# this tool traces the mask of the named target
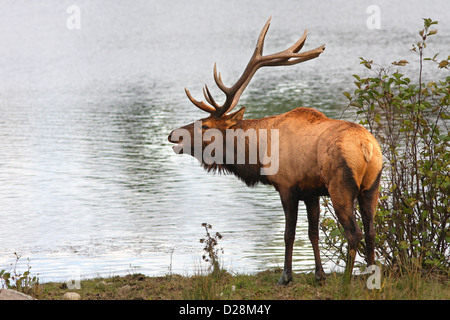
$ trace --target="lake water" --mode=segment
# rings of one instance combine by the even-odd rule
[[[223,265],[230,271],[248,273],[284,265],[284,217],[278,195],[272,187],[262,186],[250,189],[234,177],[208,174],[191,157],[174,154],[166,137],[171,130],[206,115],[189,103],[183,89],[187,86],[195,97],[201,98],[201,87],[206,81],[216,97],[220,95],[213,85],[212,70],[215,60],[226,84],[235,81],[247,63],[260,30],[271,15],[272,24],[266,39],[265,53],[281,51],[298,39],[306,27],[310,30],[304,51],[326,43],[326,51],[319,58],[296,66],[259,70],[239,102],[247,107],[246,118],[256,118],[285,112],[299,106],[314,107],[331,117],[340,118],[347,104],[342,92],[353,90],[351,74],[364,72],[357,57],[362,56],[383,64],[402,59],[414,61],[414,55],[408,51],[422,26],[422,16],[439,20],[439,32],[430,42],[430,56],[436,52],[448,53],[450,38],[450,2],[446,1],[264,1],[86,1],[4,1],[0,4],[0,269],[9,267],[16,252],[22,256],[20,267],[24,272],[27,257],[34,275],[38,274],[42,282],[63,280],[76,271],[85,277],[117,275],[138,272],[150,275],[163,275],[169,272],[191,274],[200,267],[202,245],[198,240],[206,235],[201,223],[208,222],[222,235]],[[314,267],[312,250],[308,239],[305,208],[301,203],[294,255],[294,271],[311,271]],[[380,29],[371,30],[366,25],[368,5],[377,4],[381,11]],[[80,10],[80,29],[69,29],[66,23],[72,13],[66,9],[75,3]],[[355,120],[354,112],[346,112],[342,118]]]

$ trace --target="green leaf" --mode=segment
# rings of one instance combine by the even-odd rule
[[[341,233],[339,229],[337,228],[335,229],[333,229],[330,234],[330,238],[335,239],[336,237],[340,236]]]
[[[392,62],[393,65],[400,66],[406,66],[406,64],[410,63],[406,60],[401,60],[397,62],[397,61]]]
[[[343,96],[344,95],[350,100],[351,100],[351,96],[350,93],[346,92],[343,92]]]
[[[400,246],[400,249],[407,249],[408,247],[408,243],[405,241],[400,241],[399,245],[400,244],[399,248]]]
[[[362,101],[358,100],[356,101],[352,101],[350,104],[350,106],[354,106],[358,108],[363,108],[363,106]]]
[[[431,25],[432,21],[432,19],[430,18],[423,18],[424,22],[424,26],[427,27],[429,27]]]
[[[442,60],[439,64],[438,68],[446,68],[449,63],[447,60]]]

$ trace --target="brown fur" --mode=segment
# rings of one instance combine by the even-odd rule
[[[203,165],[208,171],[215,170],[234,174],[251,187],[258,182],[273,185],[280,195],[286,218],[285,239],[286,245],[285,268],[279,284],[287,284],[292,278],[292,253],[299,200],[304,201],[307,208],[309,227],[309,235],[314,251],[316,263],[316,276],[319,280],[324,278],[318,245],[319,196],[330,196],[337,216],[345,231],[349,244],[349,260],[347,264],[347,273],[351,273],[357,246],[362,235],[353,212],[354,200],[358,198],[366,234],[367,252],[367,263],[372,264],[374,259],[373,246],[374,241],[373,218],[378,198],[378,188],[382,165],[382,157],[379,145],[373,136],[363,127],[355,123],[330,119],[317,110],[308,108],[298,108],[283,114],[255,120],[243,120],[244,109],[217,119],[211,116],[202,120],[203,125],[221,130],[224,134],[228,128],[248,130],[249,129],[279,129],[279,168],[276,174],[264,176],[260,174],[261,163],[253,164],[239,164]],[[193,131],[193,124],[182,128]],[[171,134],[168,141],[179,143],[171,138]]]
[[[378,188],[382,163],[382,158],[379,145],[372,135],[361,126],[348,122],[329,119],[317,110],[308,108],[299,108],[283,114],[256,120],[243,120],[244,108],[231,114],[227,114],[236,106],[242,93],[257,70],[265,66],[293,65],[316,58],[325,51],[324,45],[305,52],[300,52],[306,40],[307,32],[294,44],[281,52],[263,56],[264,40],[270,24],[270,18],[261,31],[253,54],[240,78],[230,87],[225,86],[214,65],[214,80],[226,97],[225,101],[221,106],[216,102],[205,84],[203,92],[207,103],[195,100],[185,88],[187,96],[194,105],[210,114],[207,118],[201,119],[204,133],[209,127],[220,130],[219,139],[225,135],[227,129],[240,129],[245,132],[232,139],[244,141],[246,133],[254,135],[256,130],[258,138],[246,142],[247,151],[258,143],[258,149],[268,152],[259,153],[256,163],[250,164],[255,152],[246,152],[244,164],[228,163],[219,164],[209,161],[214,157],[213,161],[222,162],[219,153],[210,154],[207,161],[199,156],[198,148],[194,148],[194,131],[197,135],[201,130],[192,123],[172,132],[169,136],[169,141],[179,144],[176,148],[202,159],[204,168],[208,170],[232,173],[251,186],[259,182],[273,185],[280,195],[286,219],[285,232],[285,262],[283,274],[278,283],[287,284],[292,278],[292,251],[294,242],[299,199],[306,203],[309,226],[309,235],[314,251],[316,266],[316,276],[319,280],[324,278],[318,245],[319,196],[330,195],[337,216],[346,233],[349,251],[345,276],[350,278],[356,253],[356,248],[362,236],[353,212],[354,200],[358,198],[366,236],[367,262],[372,265],[374,257],[373,247],[374,241],[373,217],[378,199]],[[183,150],[188,144],[178,138],[188,130],[191,140],[191,150]],[[201,141],[201,148],[209,150],[220,143],[214,140],[214,145],[212,141]],[[236,159],[243,154],[236,149],[223,152]],[[278,160],[276,170],[267,172],[273,168],[269,161]],[[263,136],[266,131],[274,135]],[[277,133],[280,138],[276,146]],[[279,150],[278,158],[273,156]],[[227,150],[225,142],[223,150]]]

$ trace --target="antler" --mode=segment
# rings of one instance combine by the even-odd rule
[[[218,105],[212,96],[206,84],[203,90],[205,98],[209,105],[202,101],[198,101],[193,98],[188,90],[185,88],[186,93],[191,102],[199,108],[212,114],[215,118],[219,118],[234,108],[237,104],[241,95],[257,70],[261,67],[266,66],[272,66],[293,65],[299,63],[318,57],[325,49],[325,44],[307,52],[299,53],[305,42],[307,35],[306,29],[301,38],[292,46],[285,50],[271,55],[263,56],[263,49],[265,37],[269,28],[271,18],[269,18],[262,30],[258,39],[255,50],[242,75],[232,87],[225,86],[221,78],[220,72],[218,74],[216,64],[214,64],[214,78],[216,85],[226,94],[226,99],[223,105]]]

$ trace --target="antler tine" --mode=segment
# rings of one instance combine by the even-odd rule
[[[208,103],[209,103],[216,109],[220,108],[220,107],[215,101],[208,88],[206,84],[205,83],[205,87],[203,89],[203,93]],[[205,90],[206,88],[206,92]]]
[[[285,65],[290,65],[288,64],[284,64],[285,61],[289,61],[289,59],[299,57],[310,52],[310,51],[303,53],[298,54],[298,53],[304,45],[307,35],[307,30],[306,28],[303,34],[298,41],[288,48],[280,52],[265,56],[260,58],[264,61],[264,66]],[[298,61],[298,63],[302,61]]]
[[[322,53],[323,53],[325,49],[325,45],[321,46],[309,51],[301,53],[295,53],[289,54],[285,57],[276,57],[275,54],[273,58],[271,59],[267,59],[267,62],[264,63],[264,66],[277,66],[292,65],[296,64],[313,59],[317,57]]]
[[[289,61],[284,65],[291,65],[306,61],[313,59],[317,57],[322,53],[323,53],[325,49],[325,44],[321,46],[316,48],[312,50],[306,51],[308,52],[299,53],[292,57],[296,59],[294,59]]]
[[[299,40],[293,45],[288,49],[286,50],[293,52],[293,53],[297,53],[301,50],[304,45],[306,41],[307,35],[307,30],[306,28],[303,34]]]
[[[212,113],[216,112],[216,109],[206,104],[202,101],[200,102],[194,99],[187,88],[185,88],[185,92],[190,101],[196,106],[201,109],[207,112]]]
[[[204,88],[203,86],[203,94],[207,102],[212,105],[211,99],[209,98],[207,92],[205,91],[205,87],[207,91],[207,87],[206,83]]]
[[[265,38],[269,28],[270,27],[271,17],[270,17],[262,29],[258,38],[257,44],[252,58],[255,57],[261,57],[263,54],[263,50]]]
[[[215,82],[220,89],[225,93],[229,93],[231,88],[228,87],[223,84],[223,80],[222,82],[220,71],[218,74],[217,71],[217,67],[215,62],[214,67],[214,72],[213,74]]]

